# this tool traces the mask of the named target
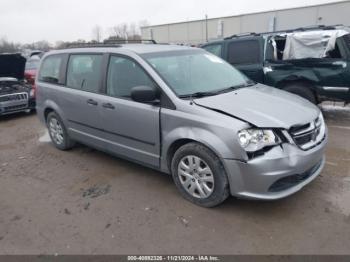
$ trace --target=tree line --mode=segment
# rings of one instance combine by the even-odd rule
[[[26,50],[35,50],[48,51],[52,49],[59,49],[68,47],[72,45],[78,44],[95,43],[100,43],[107,42],[111,40],[121,41],[128,40],[136,41],[141,40],[141,27],[150,25],[146,20],[142,20],[138,24],[134,23],[124,23],[118,24],[107,29],[103,29],[101,26],[97,25],[92,28],[92,40],[79,39],[75,41],[59,41],[53,44],[45,40],[24,44],[16,43],[8,40],[4,37],[0,38],[0,53],[13,53],[22,52]],[[104,37],[105,34],[108,37]]]

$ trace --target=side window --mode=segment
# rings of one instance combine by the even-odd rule
[[[211,53],[219,57],[221,57],[222,51],[222,44],[212,44],[214,45],[205,46],[204,48],[206,51]]]
[[[57,84],[59,83],[60,70],[63,59],[63,55],[53,55],[48,57],[44,60],[39,73],[39,81],[40,81]]]
[[[131,88],[138,86],[148,86],[155,87],[155,84],[149,76],[144,71],[139,64],[130,59],[122,57],[112,56],[110,60],[109,65],[107,83],[107,94],[116,97],[131,98]]]
[[[255,40],[249,40],[247,41],[239,41],[230,43],[228,49],[228,59],[229,63],[234,64],[252,64],[259,63],[260,61],[260,48],[259,41]]]
[[[75,55],[71,55],[69,60],[67,74],[67,87],[95,93],[99,93],[99,87],[101,71],[102,55],[97,55],[93,54],[89,55],[82,55],[79,54]]]

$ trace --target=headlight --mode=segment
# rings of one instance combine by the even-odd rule
[[[324,125],[324,118],[322,112],[320,112],[319,117],[316,119],[315,124],[317,128],[322,127],[320,126]]]
[[[239,132],[238,131],[238,135],[239,141],[242,147],[248,152],[254,152],[264,148],[263,147],[276,145],[280,143],[280,140],[275,134],[272,130],[254,129],[247,129]]]

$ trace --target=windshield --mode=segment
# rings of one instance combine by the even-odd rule
[[[182,97],[194,95],[200,93],[213,93],[228,89],[232,89],[235,87],[243,87],[249,84],[249,79],[232,66],[220,58],[214,55],[201,50],[188,50],[184,51],[174,51],[143,55],[144,57],[173,90],[178,96]]]

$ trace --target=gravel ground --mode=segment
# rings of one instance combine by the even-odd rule
[[[44,128],[35,115],[20,114],[0,118],[0,254],[186,254],[350,254],[350,109],[326,103],[323,108],[330,132],[330,139],[327,151],[327,164],[321,176],[296,195],[283,200],[272,202],[245,201],[231,198],[222,205],[214,209],[206,209],[195,206],[183,200],[176,190],[171,177],[83,146],[79,146],[68,152],[57,151],[49,142]]]

